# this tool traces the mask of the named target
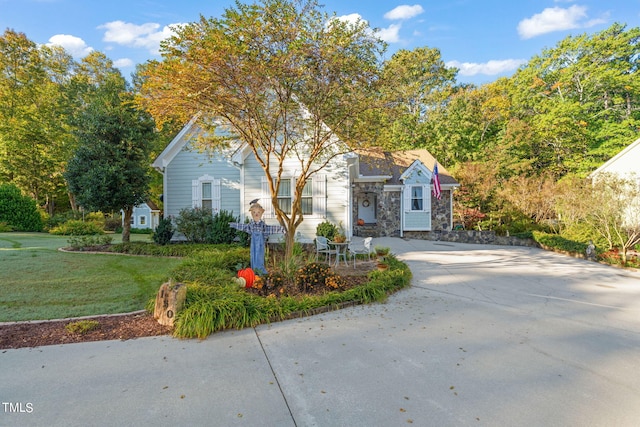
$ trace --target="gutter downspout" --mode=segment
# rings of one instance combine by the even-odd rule
[[[454,189],[452,187],[449,191],[450,197],[450,226],[449,230],[453,230],[453,193]]]
[[[404,196],[405,186],[403,185],[401,189],[400,198],[400,235],[401,239],[403,237],[404,229],[405,212],[404,203]]]

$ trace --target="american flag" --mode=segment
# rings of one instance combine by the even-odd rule
[[[433,195],[438,199],[440,199],[442,194],[441,190],[441,186],[438,171],[438,166],[437,161],[434,166],[433,173]]]

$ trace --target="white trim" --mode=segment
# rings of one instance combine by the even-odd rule
[[[449,230],[453,230],[453,223],[454,219],[453,214],[453,189],[450,189],[449,192],[449,209],[450,217],[449,226]]]
[[[188,122],[165,148],[152,164],[155,169],[162,173],[168,165],[182,149],[190,139],[186,137],[191,135],[193,129],[194,133],[199,132],[199,128],[197,128],[196,123],[201,114],[199,113],[192,117],[192,119]]]
[[[252,153],[252,151],[249,145],[243,142],[236,150],[231,157],[231,160],[234,165],[239,166],[244,165],[244,162],[248,156]]]
[[[426,182],[430,182],[432,177],[433,173],[423,162],[418,159],[416,159],[402,174],[398,179],[403,182],[407,179],[411,177],[413,173],[417,171],[418,175],[424,174]]]
[[[215,214],[219,212],[221,208],[221,180],[207,174],[205,174],[194,180],[192,180],[192,208],[197,208],[202,207],[202,185],[205,183],[211,183],[211,208],[213,213]]]

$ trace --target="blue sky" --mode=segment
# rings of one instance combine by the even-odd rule
[[[513,73],[518,66],[568,36],[602,31],[615,22],[626,24],[628,28],[640,27],[640,0],[413,0],[409,1],[345,0],[319,0],[325,11],[349,19],[359,17],[380,30],[379,36],[389,43],[388,56],[400,49],[412,49],[423,46],[439,49],[445,62],[460,69],[458,82],[482,84]],[[159,41],[170,33],[171,24],[194,22],[201,14],[207,17],[219,17],[225,9],[235,5],[233,0],[33,0],[0,0],[0,30],[9,28],[26,34],[29,39],[40,44],[52,43],[62,45],[78,59],[91,50],[103,51],[127,76],[134,70],[135,64],[158,58]]]

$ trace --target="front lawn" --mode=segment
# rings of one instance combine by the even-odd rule
[[[99,315],[134,311],[146,307],[152,309],[159,286],[168,280],[187,284],[187,297],[184,307],[176,316],[174,336],[203,338],[216,331],[232,328],[242,328],[344,306],[385,300],[389,294],[410,285],[412,271],[392,255],[387,256],[388,271],[370,271],[366,276],[350,276],[352,268],[345,268],[342,276],[326,265],[314,262],[314,253],[303,252],[285,261],[274,252],[268,257],[269,274],[257,280],[255,288],[247,289],[235,281],[237,266],[249,263],[249,249],[231,245],[172,245],[162,246],[149,242],[111,245],[104,249],[121,254],[94,254],[79,252],[60,252],[56,248],[67,246],[66,238],[37,233],[0,233],[0,269],[6,272],[0,285],[0,321],[32,320]]]
[[[179,259],[59,252],[58,248],[67,246],[67,237],[55,236],[44,233],[0,233],[0,321],[39,320],[129,312],[144,309],[149,299],[154,297],[160,285],[169,278],[169,273],[183,261]],[[119,235],[114,235],[114,241],[118,241]]]

